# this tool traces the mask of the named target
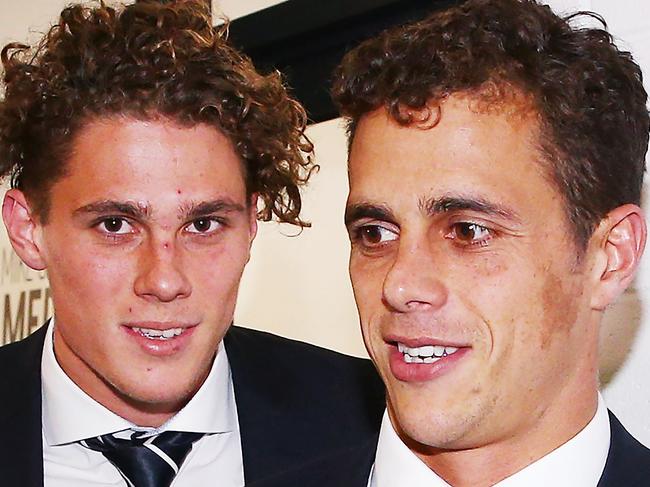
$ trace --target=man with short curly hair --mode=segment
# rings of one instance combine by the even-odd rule
[[[3,216],[12,245],[26,266],[48,272],[55,317],[31,337],[0,349],[1,367],[12,372],[0,380],[4,398],[0,408],[2,485],[38,487],[126,486],[151,487],[241,486],[370,437],[378,429],[383,389],[369,363],[255,331],[231,326],[239,283],[260,218],[307,226],[300,218],[300,189],[314,169],[311,142],[304,136],[306,113],[287,93],[277,73],[261,76],[248,59],[231,48],[225,40],[226,27],[213,28],[205,1],[141,1],[124,8],[69,6],[34,51],[15,42],[2,49],[5,95],[0,104],[0,168],[13,186],[4,197]]]
[[[604,28],[579,27],[575,18],[561,18],[536,0],[469,0],[411,25],[398,27],[368,41],[348,53],[335,73],[333,95],[349,125],[349,192],[345,218],[351,241],[350,273],[366,347],[387,388],[387,408],[377,440],[329,458],[275,484],[279,487],[344,485],[350,487],[441,486],[470,487],[640,487],[650,485],[650,451],[631,436],[606,407],[598,391],[598,341],[602,314],[631,283],[644,249],[647,231],[640,200],[650,122],[640,68],[628,52],[620,51]],[[320,483],[304,483],[306,475],[320,479]]]
[[[631,283],[643,252],[647,230],[640,200],[650,124],[640,69],[628,52],[620,51],[604,28],[579,27],[576,17],[561,18],[536,0],[469,0],[414,24],[389,31],[349,52],[334,75],[334,97],[349,124],[349,194],[345,217],[351,241],[350,272],[367,349],[387,387],[387,407],[377,444],[347,455],[349,471],[338,461],[336,471],[348,479],[353,471],[362,478],[351,486],[388,487],[399,485],[458,486],[650,486],[650,451],[635,440],[608,411],[598,391],[598,341],[602,314]]]

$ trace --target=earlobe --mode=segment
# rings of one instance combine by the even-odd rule
[[[647,228],[643,212],[637,205],[628,204],[616,208],[610,212],[602,222],[597,232],[602,235],[600,248],[596,266],[598,281],[592,297],[592,308],[603,311],[619,297],[632,282],[645,247],[647,232]]]
[[[26,265],[35,270],[44,270],[46,267],[45,259],[43,258],[41,244],[38,237],[40,225],[36,220],[26,199],[22,191],[15,189],[9,189],[5,195],[2,208],[2,215],[11,244],[17,254]]]

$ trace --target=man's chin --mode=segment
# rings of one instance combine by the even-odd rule
[[[103,404],[109,409],[119,415],[141,426],[149,426],[145,424],[141,424],[142,420],[136,421],[132,418],[146,418],[151,417],[155,422],[157,418],[171,417],[186,405],[200,387],[204,379],[205,373],[171,375],[174,379],[172,383],[169,378],[173,371],[165,373],[149,374],[143,377],[130,377],[129,381],[116,384],[109,384],[114,396],[110,404]],[[196,379],[203,376],[202,380]]]
[[[421,398],[422,405],[406,404],[397,404],[396,410],[391,413],[391,421],[397,433],[405,444],[412,450],[425,455],[436,453],[442,450],[459,450],[471,447],[470,433],[472,426],[468,420],[467,412],[460,411],[454,412],[454,408],[449,405],[444,408],[426,408],[424,404],[435,404],[435,400]]]

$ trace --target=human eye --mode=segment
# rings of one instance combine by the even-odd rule
[[[484,247],[488,245],[490,240],[494,237],[494,232],[485,226],[472,222],[459,222],[452,224],[448,232],[445,237],[456,242],[458,245],[468,247]]]
[[[185,226],[185,231],[191,234],[204,235],[212,234],[213,233],[223,226],[223,223],[216,219],[211,217],[204,217],[193,220]]]
[[[353,243],[359,244],[368,249],[377,248],[387,244],[398,239],[398,235],[397,231],[378,224],[363,224],[352,228],[351,234]]]
[[[130,234],[134,232],[134,228],[128,220],[122,217],[110,216],[102,219],[95,223],[95,227],[102,233],[109,236],[117,236]]]

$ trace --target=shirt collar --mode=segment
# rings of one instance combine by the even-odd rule
[[[449,485],[431,470],[402,442],[393,427],[386,410],[382,420],[374,465],[372,470],[370,487],[386,487],[400,485],[425,485],[429,487],[449,487]]]
[[[42,393],[42,416],[43,434],[48,445],[53,446],[76,442],[83,439],[130,429],[137,430],[149,430],[155,433],[167,430],[209,433],[222,433],[238,430],[238,424],[234,392],[230,368],[224,345],[220,345],[208,376],[200,388],[185,407],[158,429],[142,428],[117,415],[94,400],[70,379],[59,365],[54,355],[53,340],[54,319],[52,319],[47,330],[41,361]]]
[[[495,487],[546,487],[550,485],[557,487],[592,487],[598,483],[604,469],[609,449],[611,433],[607,409],[599,392],[597,412],[587,426],[574,437],[550,453],[509,477],[497,483]],[[386,487],[396,485],[426,485],[430,487],[449,487],[448,483],[427,467],[401,440],[396,433],[386,411],[383,417],[375,460],[371,477],[370,487]]]

